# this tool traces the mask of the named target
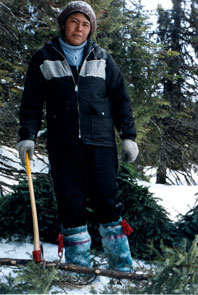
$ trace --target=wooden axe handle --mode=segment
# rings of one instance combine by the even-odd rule
[[[31,173],[30,162],[28,154],[28,152],[26,152],[26,168],[28,180],[29,189],[31,205],[32,215],[33,224],[34,242],[34,250],[36,251],[40,249],[40,244],[39,231],[38,226],[37,211],[36,207],[34,191],[33,186],[32,176]]]

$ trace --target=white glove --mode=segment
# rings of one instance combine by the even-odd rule
[[[136,142],[130,139],[123,139],[122,143],[121,160],[126,163],[131,163],[135,161],[138,155],[139,151],[138,146]]]
[[[16,145],[16,149],[18,150],[20,159],[21,159],[21,162],[24,167],[26,167],[26,162],[25,155],[26,157],[26,152],[28,152],[29,158],[31,160],[32,160],[35,146],[35,142],[32,140],[21,140],[23,141],[19,141]]]

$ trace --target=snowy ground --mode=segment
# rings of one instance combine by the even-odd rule
[[[146,175],[150,177],[150,182],[138,181],[139,184],[145,186],[149,187],[149,191],[154,194],[155,198],[159,198],[159,204],[163,206],[169,214],[170,219],[176,221],[179,217],[180,214],[184,215],[192,208],[197,204],[198,194],[198,176],[197,169],[192,170],[192,175],[195,185],[187,185],[186,180],[179,175],[181,181],[179,185],[169,185],[155,184],[156,180],[155,169],[149,169],[145,171]],[[168,170],[168,175],[169,179],[173,178],[173,174]]]
[[[24,243],[16,242],[9,242],[9,243],[4,240],[0,240],[0,257],[3,258],[11,258],[26,259],[30,259],[33,250],[33,246],[32,244],[28,242]],[[90,289],[92,285],[98,293],[102,293],[101,292],[108,283],[110,279],[106,277],[98,277],[93,283],[93,284],[81,287],[80,288],[78,287],[71,290],[66,288],[67,294],[90,294]],[[47,261],[57,261],[58,259],[57,251],[58,249],[57,245],[53,245],[48,243],[44,243],[42,244],[44,251],[44,259]],[[11,271],[12,272],[11,268],[7,267],[1,267],[0,272],[0,277],[4,275],[8,275]],[[145,264],[144,263],[140,261],[136,262],[135,260],[134,262],[134,267],[140,267]],[[65,293],[56,288],[56,291],[58,291],[58,294],[63,294]],[[55,291],[54,287],[51,291]],[[12,275],[14,275],[13,272]]]
[[[169,214],[169,217],[173,220],[177,220],[179,214],[184,214],[188,212],[196,203],[197,196],[196,195],[198,192],[198,185],[188,186],[184,183],[183,185],[172,185],[164,186],[166,185],[155,184],[155,177],[151,177],[150,182],[145,182],[141,181],[137,182],[141,185],[149,187],[149,191],[154,194],[154,196],[158,198],[158,202],[166,209]],[[32,253],[33,249],[33,245],[29,243],[10,242],[8,243],[4,240],[0,240],[0,257],[3,258],[23,258],[21,259],[29,258]],[[45,243],[44,242],[43,246],[45,254],[45,260],[53,261],[58,259],[57,252],[57,246]],[[109,279],[104,277],[98,277],[94,284],[94,288],[99,291],[104,289],[104,286],[108,283]],[[90,294],[90,286],[87,286],[80,289],[67,290],[68,294]],[[32,169],[33,170],[37,168],[39,163],[45,172],[45,165],[47,165],[47,160],[35,163],[39,159],[35,159]],[[6,151],[1,148],[0,153],[5,153],[9,157],[9,153],[15,154],[16,157],[16,152],[12,150],[6,149]],[[0,276],[3,276],[3,273],[8,274],[11,270],[8,268],[3,267],[0,272]],[[198,184],[198,176],[194,174],[195,182]],[[20,165],[17,159],[16,166]],[[136,261],[135,264],[136,267]]]
[[[198,186],[185,186],[187,185],[179,186],[167,186],[150,183],[143,182],[139,182],[140,184],[145,186],[149,186],[149,190],[159,199],[160,204],[169,212],[170,216],[173,220],[176,220],[179,213],[184,214],[191,208],[195,205],[196,196],[195,195],[198,191]],[[33,245],[29,243],[25,243],[13,242],[8,243],[3,239],[0,243],[0,258],[16,258],[29,259],[33,249]],[[45,260],[53,261],[58,259],[57,254],[57,246],[45,243],[43,245],[44,250]],[[94,283],[94,287],[100,294],[99,290],[103,290],[105,285],[109,282],[109,279],[105,277],[98,277]],[[90,294],[90,286],[84,286],[84,287],[71,290],[67,290],[67,294]],[[1,275],[4,273],[8,274],[11,270],[8,268],[3,268]]]
[[[179,185],[172,185],[168,186],[159,184],[155,184],[142,181],[137,182],[141,185],[149,187],[149,191],[154,194],[155,197],[159,198],[159,204],[163,206],[169,214],[170,219],[174,220],[175,221],[177,220],[179,216],[177,215],[181,214],[183,215],[185,214],[192,208],[193,208],[196,203],[197,196],[196,195],[198,192],[198,185],[191,186],[183,185],[177,186]]]

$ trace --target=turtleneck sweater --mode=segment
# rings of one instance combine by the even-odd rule
[[[59,43],[64,53],[69,64],[69,65],[73,66],[77,66],[77,67],[81,65],[83,56],[83,52],[85,47],[87,43],[87,40],[84,41],[81,45],[77,46],[73,46],[63,41],[63,40],[60,36],[59,39]]]

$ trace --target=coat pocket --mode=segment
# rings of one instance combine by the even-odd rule
[[[101,104],[103,103],[99,104],[98,103],[94,105],[92,105],[90,106],[92,114],[93,116],[94,114],[100,116],[98,117],[106,118],[111,117],[111,109],[109,105],[107,104]]]
[[[98,140],[106,142],[107,140],[110,141],[114,139],[114,125],[112,113],[110,104],[106,103],[94,103],[96,104],[90,106],[91,110],[91,129],[92,137],[94,140]]]

